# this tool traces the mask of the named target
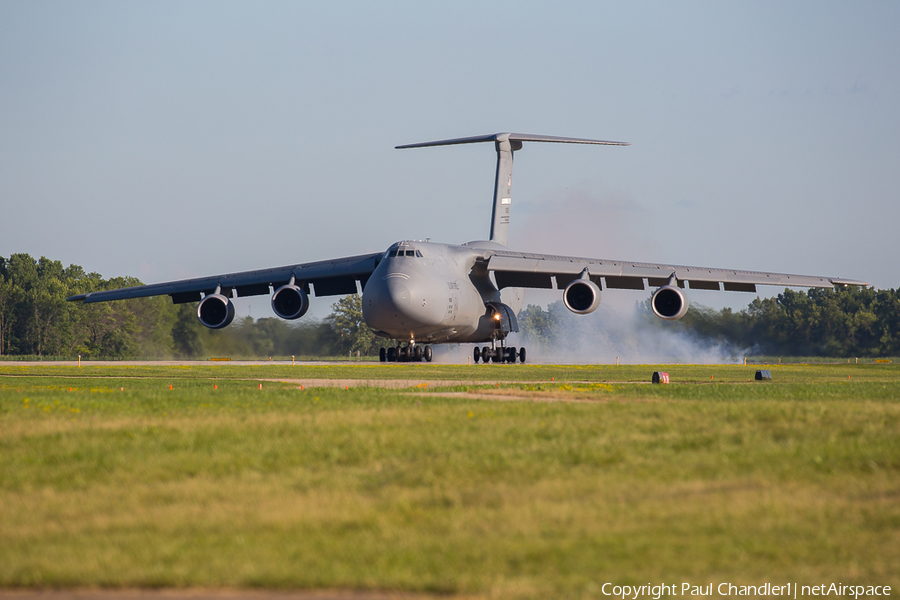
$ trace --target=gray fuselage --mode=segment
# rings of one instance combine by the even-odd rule
[[[486,342],[503,336],[506,332],[498,332],[489,303],[503,303],[516,314],[522,306],[522,290],[512,288],[498,289],[486,267],[485,249],[505,249],[503,245],[487,241],[470,242],[461,246],[417,241],[403,241],[392,245],[365,284],[362,297],[363,315],[367,324],[380,335],[403,341],[428,342]]]

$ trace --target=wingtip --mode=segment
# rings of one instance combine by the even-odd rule
[[[839,278],[830,278],[829,280],[833,285],[846,287],[853,286],[866,287],[870,285],[869,283],[856,280]]]

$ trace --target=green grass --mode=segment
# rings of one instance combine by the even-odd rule
[[[599,597],[602,583],[791,581],[900,585],[900,371],[893,365],[772,365],[772,382],[750,382],[757,367],[693,365],[600,367],[482,365],[470,368],[430,365],[203,367],[27,367],[4,365],[0,367],[0,586],[179,586],[373,589],[462,594],[493,598]],[[449,382],[440,389],[307,388],[267,381],[260,390],[257,378],[423,379]],[[444,391],[526,396],[538,402],[478,400],[440,394]],[[669,371],[672,385],[646,384],[653,370]]]

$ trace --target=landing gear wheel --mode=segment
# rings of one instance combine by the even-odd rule
[[[397,360],[397,351],[396,347],[391,347],[387,349],[386,357],[388,362],[396,362]]]
[[[432,362],[433,354],[432,348],[430,346],[426,346],[424,350],[424,358],[426,362]]]
[[[481,356],[482,354],[482,359],[485,364],[491,361],[491,350],[490,348],[485,346],[486,347],[482,347]]]
[[[516,349],[513,347],[506,349],[506,354],[505,358],[507,363],[514,364],[516,361]]]
[[[477,345],[474,349],[473,354],[474,363],[477,364],[479,361],[481,357],[481,350]]]
[[[387,353],[385,348],[381,347],[379,351],[379,358],[380,362],[386,362]]]
[[[423,350],[422,346],[415,346],[413,351],[413,355],[412,359],[416,362],[421,362],[423,358]]]
[[[518,355],[520,364],[521,363],[525,363],[526,361],[526,351],[525,347],[520,347]]]
[[[398,362],[407,362],[409,359],[409,351],[408,347],[399,347],[398,350]]]

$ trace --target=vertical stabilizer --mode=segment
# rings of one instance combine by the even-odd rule
[[[508,242],[511,202],[511,181],[513,165],[513,155],[515,150],[521,149],[522,143],[509,141],[509,134],[498,134],[495,140],[495,146],[497,154],[497,161],[490,235],[490,240],[506,246]]]
[[[537,142],[572,143],[626,146],[630,143],[577,138],[508,133],[498,133],[489,135],[443,140],[398,146],[398,149],[448,145],[494,141],[497,154],[497,164],[493,204],[490,240],[508,246],[508,240],[511,204],[511,182],[514,151],[521,149],[524,141]]]

